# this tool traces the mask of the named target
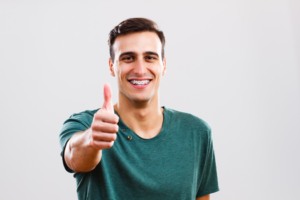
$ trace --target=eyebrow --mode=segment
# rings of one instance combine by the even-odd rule
[[[120,58],[127,55],[134,55],[138,54],[132,51],[127,51],[129,52],[125,52],[121,54],[120,54],[119,58],[120,56]],[[151,51],[147,51],[142,54],[144,55],[154,55],[158,57],[160,56],[155,52]]]
[[[146,52],[142,54],[147,55],[154,55],[158,57],[160,56],[155,52],[149,51]]]
[[[129,52],[125,52],[119,55],[121,56],[118,57],[122,57],[128,55],[133,55],[137,53],[130,51]]]

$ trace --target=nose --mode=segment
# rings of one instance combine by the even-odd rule
[[[143,77],[142,76],[146,73],[146,67],[143,59],[138,59],[135,66],[134,65],[134,70],[133,72],[139,76]]]

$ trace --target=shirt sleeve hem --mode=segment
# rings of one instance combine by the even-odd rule
[[[66,141],[66,143],[64,145],[63,149],[61,153],[63,164],[66,171],[70,173],[75,173],[75,171],[74,171],[67,166],[69,165],[67,165],[65,160],[64,157],[64,152],[68,142],[69,141],[71,137]]]

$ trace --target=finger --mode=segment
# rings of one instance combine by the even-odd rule
[[[114,143],[114,141],[109,142],[105,141],[98,141],[94,140],[92,143],[92,145],[96,148],[100,150],[103,149],[108,149],[112,147]]]
[[[94,115],[94,117],[97,121],[98,120],[109,123],[116,124],[119,122],[119,117],[115,113],[111,113],[111,112],[101,109]]]
[[[119,126],[117,124],[113,124],[100,121],[95,121],[92,125],[92,127],[91,127],[93,131],[97,131],[111,133],[117,133],[119,129]]]
[[[103,109],[113,112],[114,111],[113,106],[111,99],[112,94],[110,85],[107,83],[105,83],[104,86],[104,102],[102,108]]]
[[[102,141],[106,141],[110,142],[111,141],[115,141],[117,138],[117,134],[115,133],[106,133],[101,132],[93,134],[93,140]]]

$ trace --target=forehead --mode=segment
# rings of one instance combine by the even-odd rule
[[[115,41],[113,48],[114,48],[115,56],[118,57],[121,53],[130,51],[135,52],[138,54],[147,51],[153,51],[157,53],[161,56],[161,50],[162,46],[161,42],[159,38],[155,32],[138,32],[136,33],[132,33],[124,35],[118,36]]]

